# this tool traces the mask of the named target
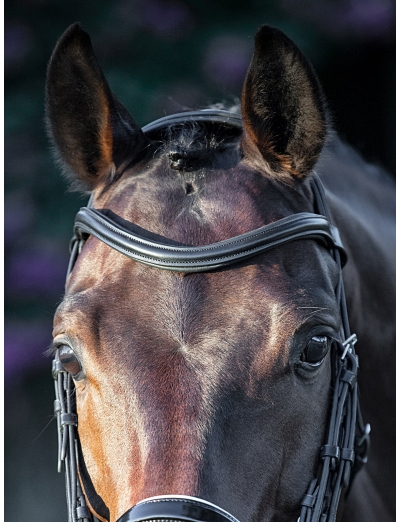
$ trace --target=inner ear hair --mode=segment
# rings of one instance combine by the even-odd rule
[[[279,30],[266,25],[260,28],[255,37],[255,47],[254,54],[245,79],[242,96],[242,115],[246,133],[245,138],[254,142],[273,173],[282,176],[286,174],[299,178],[306,176],[312,169],[323,147],[327,131],[327,117],[324,96],[317,77],[311,65],[294,43]]]
[[[53,53],[48,66],[46,88],[46,116],[48,133],[54,145],[56,156],[63,166],[64,171],[75,186],[85,190],[92,190],[97,186],[106,182],[143,152],[149,142],[130,114],[112,93],[94,53],[89,35],[80,24],[72,24],[60,38]]]

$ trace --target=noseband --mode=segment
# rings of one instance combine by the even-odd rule
[[[347,259],[338,231],[331,222],[321,181],[315,174],[311,181],[317,213],[298,213],[239,236],[206,246],[170,245],[161,243],[135,233],[122,226],[105,212],[88,206],[80,209],[76,217],[71,248],[68,276],[87,238],[92,235],[127,257],[151,267],[180,272],[198,272],[214,270],[242,261],[267,250],[295,240],[314,239],[321,242],[329,251],[339,267],[340,275],[335,294],[341,315],[340,342],[334,344],[331,352],[332,364],[331,384],[333,391],[331,415],[324,445],[320,450],[321,465],[317,476],[310,484],[301,504],[298,522],[334,522],[342,490],[348,492],[354,476],[367,460],[370,426],[363,423],[359,404],[357,380],[358,362],[354,347],[357,340],[356,335],[350,333],[342,275],[342,269]],[[56,395],[54,409],[58,425],[58,471],[65,467],[68,522],[92,522],[97,519],[89,511],[81,486],[81,480],[94,509],[102,519],[109,519],[108,509],[101,498],[97,496],[84,466],[78,437],[73,382],[70,374],[63,370],[57,349],[53,363]],[[198,498],[166,495],[143,500],[127,511],[117,522],[163,521],[214,522],[238,522],[236,518],[216,505]],[[225,111],[204,110],[176,114],[162,118],[144,127],[143,131],[150,136],[159,136],[169,128],[190,122],[210,123],[241,131],[242,127],[241,117]]]

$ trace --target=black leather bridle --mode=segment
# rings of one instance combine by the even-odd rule
[[[339,267],[340,277],[335,293],[341,315],[340,342],[335,343],[331,351],[333,396],[331,414],[325,443],[320,450],[321,465],[317,476],[311,483],[301,503],[299,522],[334,522],[342,490],[348,492],[354,476],[367,460],[370,426],[363,423],[359,404],[357,380],[358,362],[354,347],[357,339],[350,331],[341,270],[347,259],[338,231],[331,222],[322,183],[314,173],[312,181],[316,213],[298,213],[239,236],[213,244],[198,247],[160,243],[136,233],[122,226],[105,211],[87,207],[80,209],[75,221],[68,275],[72,270],[76,260],[87,238],[92,235],[127,257],[155,268],[183,272],[198,272],[214,270],[238,262],[275,247],[295,240],[314,239],[321,242],[330,252]],[[78,471],[87,494],[94,489],[86,472],[82,459],[77,430],[78,421],[75,408],[74,385],[70,374],[63,370],[57,349],[53,363],[56,397],[54,410],[57,418],[59,447],[58,470],[65,466],[68,513],[68,522],[90,522],[97,520],[88,509],[78,476]],[[145,499],[128,510],[117,522],[163,521],[212,522],[238,522],[236,518],[214,504],[198,498],[165,495]],[[191,122],[211,123],[239,130],[243,129],[241,117],[226,111],[204,110],[176,114],[162,118],[144,127],[143,131],[150,136],[158,136],[167,129]],[[108,519],[108,509],[94,491],[90,501],[101,518]]]

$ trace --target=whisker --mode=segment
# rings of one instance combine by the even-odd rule
[[[52,415],[50,420],[49,421],[36,437],[31,442],[31,444],[34,444],[44,432],[50,425],[54,419],[56,419],[56,414]]]

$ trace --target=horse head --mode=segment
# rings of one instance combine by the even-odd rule
[[[340,340],[341,317],[336,294],[341,270],[324,244],[306,237],[210,271],[188,272],[161,270],[131,259],[94,235],[88,233],[66,283],[66,292],[54,318],[54,344],[61,366],[74,379],[79,437],[79,476],[90,510],[101,520],[117,521],[137,503],[150,497],[170,495],[204,499],[243,521],[294,521],[300,514],[301,502],[320,466],[319,451],[325,440],[331,404],[331,347]],[[313,169],[326,140],[328,124],[323,95],[314,70],[295,44],[280,31],[264,25],[256,34],[254,54],[244,83],[241,108],[244,129],[213,120],[190,119],[164,125],[145,133],[111,91],[94,54],[89,35],[76,23],[60,39],[49,63],[46,95],[48,128],[59,161],[74,187],[92,194],[90,206],[100,212],[106,221],[155,243],[177,247],[196,248],[225,241],[296,214],[316,212],[316,198],[312,189]]]

